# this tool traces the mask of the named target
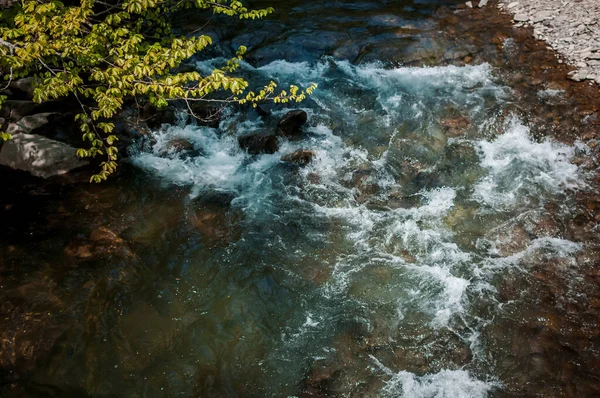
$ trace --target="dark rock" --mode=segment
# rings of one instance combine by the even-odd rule
[[[258,115],[262,118],[266,118],[270,116],[271,116],[272,113],[270,109],[269,109],[264,105],[262,105],[258,104],[255,108],[256,111]]]
[[[190,113],[191,108],[191,115],[196,121],[200,125],[209,127],[214,128],[218,128],[221,120],[222,112],[223,108],[205,104],[200,101],[190,101],[189,106],[190,110],[185,107],[184,108],[184,112]]]
[[[321,176],[315,173],[309,173],[307,177],[307,179],[310,183],[315,184],[321,184]]]
[[[358,170],[353,173],[352,179],[350,182],[349,187],[356,189],[355,200],[360,203],[363,203],[367,201],[379,192],[380,188],[374,181],[372,174],[373,170],[362,169],[364,170]]]
[[[211,191],[207,192],[204,192],[198,197],[193,201],[194,205],[200,207],[211,206],[226,207],[230,206],[232,201],[234,200],[235,196],[232,192],[220,191]]]
[[[285,115],[281,120],[278,125],[278,132],[285,136],[295,136],[300,135],[302,131],[301,128],[307,121],[307,113],[302,110],[292,110]]]
[[[8,88],[8,89],[2,91],[3,95],[8,95],[12,99],[24,100],[27,99],[32,99],[33,95],[34,87],[34,77],[26,77],[21,79],[13,80]]]
[[[12,122],[17,121],[26,116],[32,114],[38,105],[32,101],[26,100],[6,100],[0,110],[0,116],[7,119]]]
[[[282,156],[281,160],[287,162],[300,166],[305,166],[312,161],[313,155],[314,157],[314,152],[310,150],[305,150],[301,149],[299,150]]]
[[[155,130],[160,128],[164,124],[173,124],[177,121],[176,113],[174,108],[170,106],[165,108],[160,108],[160,109],[149,103],[143,107],[140,116],[142,121],[146,123],[150,129]]]
[[[238,140],[240,147],[248,151],[248,153],[255,155],[263,153],[272,154],[278,151],[279,148],[277,138],[274,134],[266,134],[256,133],[243,136],[238,138]]]

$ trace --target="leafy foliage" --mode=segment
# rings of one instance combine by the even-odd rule
[[[91,181],[98,182],[106,179],[116,168],[117,152],[114,118],[122,108],[126,99],[133,98],[148,101],[159,108],[167,106],[172,100],[183,100],[189,106],[190,101],[230,102],[255,104],[260,101],[271,100],[276,102],[301,101],[317,87],[313,85],[304,90],[292,85],[287,91],[276,92],[277,86],[273,81],[257,92],[247,91],[249,82],[232,74],[237,69],[246,50],[242,45],[235,56],[220,68],[205,76],[195,71],[178,73],[173,72],[182,62],[211,45],[211,37],[204,35],[189,37],[174,35],[169,19],[175,14],[192,8],[243,19],[261,19],[273,12],[272,8],[248,9],[242,2],[235,0],[115,0],[111,3],[98,0],[81,0],[78,5],[68,6],[57,0],[24,0],[11,9],[0,14],[0,68],[8,82],[18,77],[35,76],[34,101],[39,102],[71,95],[80,103],[81,111],[75,118],[83,134],[82,138],[89,146],[78,150],[77,155],[83,157],[106,156],[99,173],[91,177]],[[218,99],[210,95],[218,91],[228,93],[226,98]],[[0,138],[4,140],[10,139],[9,134],[1,133]],[[0,108],[4,98],[0,98]]]

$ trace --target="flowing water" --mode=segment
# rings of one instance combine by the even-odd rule
[[[256,39],[250,61],[242,64],[242,73],[257,85],[274,79],[281,85],[319,83],[315,95],[298,106],[310,115],[301,140],[281,139],[279,152],[252,156],[239,148],[237,137],[250,133],[274,131],[277,121],[291,108],[274,108],[270,117],[259,117],[252,109],[224,108],[218,127],[200,126],[182,114],[178,122],[155,130],[153,140],[131,146],[129,163],[117,179],[102,187],[54,188],[44,206],[28,204],[15,192],[3,211],[5,215],[30,206],[46,214],[50,227],[42,231],[35,227],[34,214],[6,222],[11,236],[3,246],[2,311],[12,326],[3,335],[3,359],[13,356],[12,366],[2,370],[11,386],[6,393],[47,396],[269,396],[498,397],[538,378],[550,377],[513,354],[522,350],[510,334],[528,333],[510,326],[515,319],[534,318],[538,328],[551,327],[553,314],[529,295],[505,293],[526,286],[513,281],[528,280],[543,264],[557,264],[569,278],[577,279],[578,256],[587,251],[585,244],[567,233],[563,223],[578,205],[576,194],[591,191],[589,172],[573,161],[590,150],[580,142],[566,144],[532,133],[533,128],[517,109],[526,106],[499,67],[485,62],[464,65],[462,52],[437,33],[439,1],[372,2],[299,2],[280,6],[282,17],[241,35],[222,33],[213,59],[196,60],[194,66],[203,73],[222,63],[237,41]],[[281,156],[299,149],[314,151],[313,160],[305,168],[282,161]],[[537,92],[540,103],[562,102],[562,91],[550,89]],[[188,141],[194,149],[173,150],[172,141]],[[443,62],[436,58],[458,51],[460,55]],[[578,295],[566,281],[564,296]]]

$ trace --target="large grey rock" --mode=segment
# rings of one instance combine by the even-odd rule
[[[6,132],[13,135],[20,133],[30,133],[34,130],[43,126],[49,123],[49,118],[56,113],[41,113],[39,114],[30,115],[22,118],[16,122],[9,124]]]
[[[13,81],[10,88],[14,88],[26,94],[31,97],[33,96],[34,89],[33,85],[34,81],[34,77],[26,77]]]
[[[17,169],[26,171],[35,176],[45,178],[66,173],[76,168],[86,165],[88,162],[76,156],[76,149],[68,145],[45,137],[33,134],[18,133],[13,135],[13,139],[4,143],[0,151],[0,165],[7,166]]]

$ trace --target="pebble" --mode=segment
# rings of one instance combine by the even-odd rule
[[[575,66],[577,70],[570,74],[568,78],[576,81],[589,80],[598,83],[600,79],[600,23],[600,0],[579,0],[575,2],[563,0],[523,0],[517,1],[499,0],[499,7],[513,16],[516,27],[529,26],[533,27],[533,35],[538,39],[543,40],[568,64]]]
[[[543,11],[538,13],[537,13],[533,19],[533,22],[536,23],[544,21],[551,18],[551,13],[548,11]]]
[[[529,20],[529,16],[525,14],[517,14],[514,16],[514,20],[518,22],[526,22]]]

